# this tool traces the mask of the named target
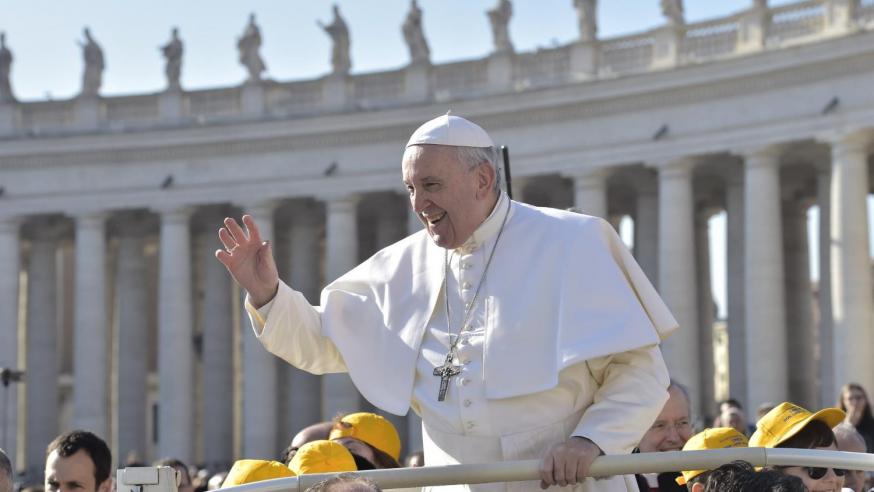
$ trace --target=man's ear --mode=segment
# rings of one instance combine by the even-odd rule
[[[98,486],[96,492],[115,492],[114,482],[115,483],[114,479],[111,475]]]
[[[477,198],[485,198],[490,193],[494,186],[494,182],[497,177],[494,167],[486,162],[482,162],[478,167],[476,171],[477,173]]]
[[[698,482],[697,482],[693,484],[692,483],[691,492],[704,492],[705,488],[705,487],[702,483]]]

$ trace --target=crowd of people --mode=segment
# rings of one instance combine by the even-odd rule
[[[733,398],[720,403],[712,427],[696,430],[688,393],[682,384],[671,381],[668,400],[634,452],[643,453],[750,447],[816,449],[872,453],[874,421],[867,395],[862,387],[852,383],[844,386],[835,407],[812,412],[789,402],[757,408],[757,423],[748,426],[742,404]],[[363,470],[424,466],[422,451],[407,452],[404,462],[399,435],[392,423],[376,413],[358,412],[308,426],[297,433],[276,460],[240,459],[228,470],[210,470],[188,466],[178,459],[164,458],[151,465],[172,467],[178,474],[179,492],[202,492],[265,480],[317,473],[339,473],[336,477],[312,487],[313,491],[348,490],[379,490],[378,484],[354,474]],[[695,491],[869,491],[874,485],[874,475],[865,472],[828,467],[778,466],[757,470],[747,462],[735,461],[712,470],[691,470],[635,475],[640,492]],[[12,463],[0,449],[0,492],[112,492],[116,490],[110,449],[101,438],[87,431],[73,431],[57,437],[47,448],[44,485],[16,484]],[[148,465],[129,459],[121,467]]]

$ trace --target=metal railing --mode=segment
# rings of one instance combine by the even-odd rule
[[[851,470],[874,471],[874,454],[801,449],[763,448],[733,448],[716,450],[646,453],[616,456],[603,456],[596,459],[590,469],[590,476],[597,477],[689,470],[710,470],[736,460],[746,461],[754,466],[808,466],[841,468]],[[371,479],[385,489],[498,482],[509,482],[539,480],[539,460],[431,467],[374,470],[357,472],[361,476]],[[337,474],[314,474],[296,477],[270,480],[221,489],[225,492],[270,492],[303,491],[321,481],[332,477]]]

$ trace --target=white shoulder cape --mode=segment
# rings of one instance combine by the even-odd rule
[[[612,227],[600,218],[511,202],[511,213],[493,259],[484,293],[490,299],[488,316],[494,316],[493,329],[486,333],[484,368],[486,398],[497,399],[531,394],[555,387],[560,370],[589,359],[657,344],[677,328],[677,323]],[[433,243],[424,230],[386,248],[326,287],[321,294],[322,332],[337,346],[358,389],[372,404],[401,416],[409,410],[420,344],[442,287],[444,250]]]

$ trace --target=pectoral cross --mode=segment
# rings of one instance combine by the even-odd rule
[[[453,364],[454,350],[450,350],[447,354],[444,363],[433,370],[433,375],[440,377],[440,384],[438,396],[438,401],[444,401],[450,379],[452,377],[456,376],[461,373],[461,366],[455,365]]]

